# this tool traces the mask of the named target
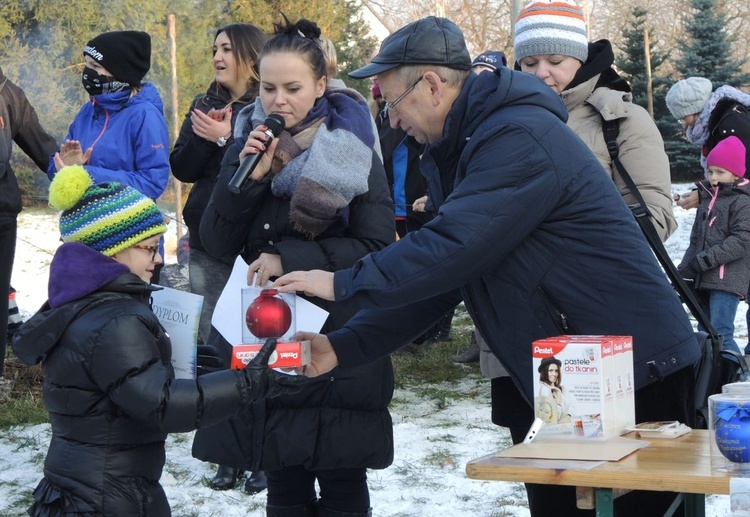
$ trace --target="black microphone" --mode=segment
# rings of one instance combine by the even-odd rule
[[[228,184],[228,188],[231,192],[236,194],[240,193],[241,189],[259,162],[263,155],[263,150],[253,155],[246,156],[233,176]],[[265,144],[267,150],[274,138],[278,136],[285,127],[285,120],[280,115],[272,114],[265,119],[264,124],[267,128],[264,133],[269,137]]]

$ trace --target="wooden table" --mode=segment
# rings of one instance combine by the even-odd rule
[[[492,454],[470,461],[466,467],[467,477],[475,479],[526,482],[577,487],[578,504],[580,508],[597,508],[597,515],[603,516],[612,515],[612,507],[615,496],[631,490],[671,491],[683,494],[687,516],[705,516],[705,494],[729,494],[729,485],[732,474],[711,470],[710,461],[709,430],[694,430],[688,434],[674,439],[658,439],[648,440],[653,446],[641,449],[616,462],[608,462],[589,470],[560,469],[503,465],[503,459]],[[636,438],[633,432],[627,438]]]

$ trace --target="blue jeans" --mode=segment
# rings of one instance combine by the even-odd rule
[[[734,338],[735,327],[734,322],[739,304],[740,296],[736,294],[718,290],[712,290],[707,292],[708,296],[709,311],[710,321],[716,332],[723,337],[723,350],[733,351],[742,354]],[[702,326],[698,325],[701,330],[705,330]]]

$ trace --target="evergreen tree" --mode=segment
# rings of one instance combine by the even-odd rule
[[[632,21],[623,31],[623,38],[622,53],[617,61],[617,66],[631,85],[634,102],[648,109],[648,83],[647,66],[645,56],[645,31],[647,27],[647,10],[637,6],[631,9]],[[650,33],[650,60],[652,79],[652,86],[655,95],[658,88],[664,88],[664,79],[658,76],[658,70],[668,57],[659,51],[659,42],[655,39],[654,34]],[[667,111],[665,106],[657,106],[655,101],[654,106],[655,117],[661,111]]]
[[[618,60],[618,66],[630,83],[633,91],[633,101],[648,109],[648,82],[645,54],[645,29],[649,27],[651,73],[654,119],[665,143],[665,149],[670,160],[672,179],[678,181],[690,181],[694,179],[694,173],[686,174],[695,163],[695,147],[685,140],[680,126],[668,111],[665,100],[666,94],[673,82],[671,78],[659,73],[659,68],[668,59],[668,54],[658,51],[661,46],[655,34],[650,29],[647,22],[648,10],[635,6],[631,11],[631,19],[629,24],[623,31],[622,57]]]
[[[685,36],[679,42],[682,49],[682,56],[675,62],[675,66],[682,77],[700,76],[710,79],[715,87],[726,84],[738,86],[750,79],[747,75],[742,73],[743,61],[732,57],[732,44],[734,40],[726,33],[727,17],[715,0],[691,0],[685,26]]]

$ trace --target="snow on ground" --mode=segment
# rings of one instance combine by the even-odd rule
[[[464,471],[466,462],[510,444],[508,433],[490,422],[489,382],[467,369],[467,377],[460,383],[442,388],[468,394],[466,398],[438,404],[412,388],[397,390],[391,410],[394,424],[395,460],[390,468],[368,473],[374,516],[405,517],[445,515],[456,516],[528,516],[523,485],[516,483],[469,480]],[[167,462],[162,481],[176,517],[209,517],[264,516],[265,493],[250,496],[238,489],[225,492],[212,491],[206,485],[214,473],[214,466],[193,459],[190,452],[192,433],[171,434],[167,442]],[[49,424],[14,428],[0,436],[0,516],[23,515],[31,494],[42,475],[43,461],[50,436]],[[49,210],[30,209],[21,214],[13,283],[18,292],[17,300],[24,321],[45,301],[49,262],[58,244],[57,219]],[[694,212],[675,208],[680,227],[666,244],[672,259],[678,261],[687,245]],[[728,496],[708,496],[706,513],[708,517],[730,516]],[[736,320],[738,344],[743,347],[747,340],[747,327],[742,304]],[[675,185],[675,192],[686,192],[688,185]]]

